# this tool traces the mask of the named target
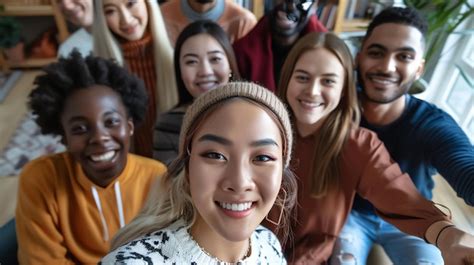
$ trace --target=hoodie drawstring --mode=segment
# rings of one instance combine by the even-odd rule
[[[98,210],[100,215],[103,228],[103,237],[105,241],[109,241],[109,234],[107,225],[101,204],[100,198],[96,188],[93,185],[91,188],[93,197],[97,208]],[[124,215],[123,207],[120,189],[119,181],[117,181],[114,185],[116,200],[119,216],[120,228],[121,228],[125,226]]]

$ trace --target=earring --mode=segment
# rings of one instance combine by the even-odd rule
[[[232,81],[233,79],[233,74],[234,73],[230,72],[228,78],[229,76],[229,81]]]
[[[268,217],[268,213],[267,215],[264,219],[276,226],[279,226],[282,218],[285,202],[286,202],[287,194],[286,190],[282,188],[283,189],[281,189],[284,194],[283,196],[283,200],[281,206],[279,215],[278,220],[277,222],[276,222],[272,220]]]

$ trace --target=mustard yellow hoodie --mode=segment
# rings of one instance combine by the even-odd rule
[[[129,154],[126,167],[119,177],[105,188],[94,185],[84,174],[80,165],[73,159],[68,152],[38,158],[26,165],[20,177],[17,208],[16,213],[16,226],[19,248],[18,257],[21,264],[66,264],[70,263],[91,264],[96,264],[102,256],[108,253],[110,240],[121,227],[129,222],[137,214],[144,204],[150,188],[155,181],[165,173],[166,167],[157,161],[135,155]]]

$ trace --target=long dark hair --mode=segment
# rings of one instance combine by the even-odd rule
[[[210,20],[198,20],[188,25],[180,34],[177,39],[174,52],[174,63],[176,82],[177,82],[178,96],[179,97],[177,106],[181,106],[189,104],[194,100],[193,96],[188,91],[182,79],[181,71],[179,62],[181,54],[182,47],[185,41],[191,37],[200,34],[207,34],[214,38],[222,47],[224,50],[230,66],[233,80],[237,80],[240,79],[237,63],[234,52],[227,33],[216,23]]]

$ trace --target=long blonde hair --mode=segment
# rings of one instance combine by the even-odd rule
[[[173,49],[170,43],[160,9],[156,0],[144,0],[147,4],[147,9],[149,16],[148,22],[152,37],[156,76],[156,95],[157,111],[162,112],[170,109],[175,106],[178,101],[178,95],[175,78],[173,60]],[[124,64],[124,58],[118,42],[108,28],[105,17],[103,7],[103,0],[94,0],[94,23],[92,27],[94,40],[94,54],[108,59],[115,59],[122,67]]]
[[[354,64],[350,51],[342,40],[332,33],[318,33],[314,32],[308,34],[299,40],[292,49],[284,63],[278,88],[278,93],[281,100],[288,106],[287,93],[288,85],[293,74],[294,68],[300,57],[306,52],[316,49],[323,48],[334,54],[342,65],[345,71],[345,79],[341,99],[338,105],[329,115],[315,137],[315,148],[313,152],[313,166],[312,171],[307,174],[312,174],[311,181],[311,195],[315,197],[321,197],[327,194],[330,189],[338,187],[340,175],[339,168],[342,150],[352,127],[358,126],[360,119],[360,111],[358,105],[353,69]],[[326,62],[314,60],[314,63],[322,64]],[[291,118],[295,119],[294,114]]]
[[[191,123],[189,128],[184,136],[183,144],[178,156],[170,166],[167,173],[163,178],[158,189],[152,190],[150,196],[141,212],[127,225],[118,232],[112,241],[111,250],[115,249],[131,241],[147,234],[164,228],[168,226],[178,219],[183,219],[188,228],[194,224],[197,212],[190,194],[188,165],[190,156],[189,152],[193,138],[199,127],[206,119],[211,114],[227,103],[234,100],[246,100],[257,105],[266,111],[273,119],[278,126],[283,138],[284,136],[283,125],[273,112],[266,106],[249,98],[237,96],[225,99],[207,108]],[[281,188],[285,190],[286,194],[279,193],[274,204],[282,210],[282,216],[280,224],[276,228],[276,232],[281,235],[283,243],[290,235],[290,219],[292,216],[292,212],[297,200],[296,195],[297,185],[295,176],[288,167],[284,167],[282,174],[283,174]],[[286,139],[283,144],[282,150],[292,149]]]

